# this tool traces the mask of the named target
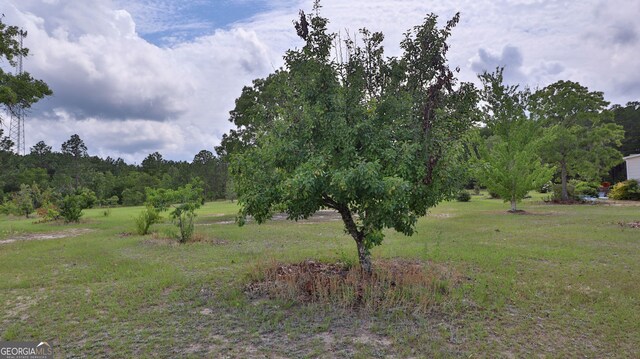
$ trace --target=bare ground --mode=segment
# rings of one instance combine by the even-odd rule
[[[79,236],[93,231],[94,230],[83,228],[75,228],[61,231],[42,233],[32,233],[19,235],[8,238],[0,241],[0,245],[5,244],[13,243],[19,241],[42,240],[46,240],[59,239]]]

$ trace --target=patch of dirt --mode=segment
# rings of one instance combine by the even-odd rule
[[[26,321],[29,317],[28,313],[29,309],[37,304],[37,300],[35,298],[28,296],[17,296],[13,301],[7,300],[4,305],[5,313],[5,319],[18,319],[21,321]]]
[[[40,233],[33,233],[25,234],[8,238],[0,241],[0,245],[3,244],[13,243],[19,241],[42,240],[47,240],[67,238],[79,236],[93,231],[94,230],[83,228],[76,228],[67,230],[54,232]]]
[[[631,228],[640,229],[640,221],[634,221],[636,222],[631,222],[627,223],[623,222],[618,222],[618,226],[619,225],[624,228],[625,227]]]

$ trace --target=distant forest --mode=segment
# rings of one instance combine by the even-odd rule
[[[139,205],[145,203],[145,188],[157,188],[176,189],[190,183],[196,182],[202,187],[205,200],[212,200],[234,197],[227,190],[227,165],[210,151],[203,150],[196,154],[191,162],[166,160],[158,151],[150,154],[138,165],[127,164],[122,158],[102,158],[89,155],[88,147],[78,135],[74,135],[59,147],[59,151],[42,141],[30,148],[30,152],[23,156],[16,155],[12,150],[13,143],[0,131],[0,199],[0,203],[11,198],[12,193],[20,191],[22,185],[37,186],[41,191],[50,190],[63,195],[88,190],[94,193],[98,204],[121,205]]]
[[[55,149],[42,141],[30,148],[30,152],[23,156],[16,155],[12,150],[13,144],[0,130],[0,203],[10,200],[13,194],[19,192],[22,185],[37,186],[41,190],[49,189],[62,195],[87,190],[92,191],[97,199],[97,204],[122,205],[142,205],[146,201],[145,188],[158,188],[175,189],[196,181],[202,187],[205,200],[234,199],[233,185],[229,181],[227,165],[225,159],[207,150],[202,150],[193,157],[192,162],[165,160],[160,152],[151,153],[138,165],[127,164],[122,158],[102,158],[89,155],[89,148],[79,136],[75,135]],[[625,137],[619,149],[624,156],[634,153],[640,153],[640,102],[630,102],[625,106],[613,105],[614,121],[625,129]],[[626,179],[625,167],[623,163],[611,169],[609,181],[616,182]]]

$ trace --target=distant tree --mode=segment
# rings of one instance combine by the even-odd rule
[[[527,117],[526,110],[528,91],[519,91],[517,86],[508,86],[503,84],[503,69],[498,69],[494,74],[485,73],[479,76],[483,86],[481,97],[483,105],[484,122],[493,135],[486,139],[480,138],[479,153],[476,175],[480,182],[487,187],[490,192],[499,195],[505,202],[510,201],[512,213],[517,211],[517,203],[523,199],[529,191],[538,188],[551,179],[555,169],[542,164],[538,152],[538,148],[543,134],[541,126],[535,121]]]
[[[561,195],[562,200],[569,200],[569,195],[567,189],[568,178],[577,176],[586,180],[596,181],[612,167],[623,160],[620,153],[615,147],[620,145],[624,135],[622,127],[611,122],[612,112],[607,110],[608,102],[604,100],[603,92],[591,92],[585,87],[577,83],[569,81],[559,81],[533,93],[530,103],[531,114],[546,128],[547,133],[545,137],[546,141],[541,147],[541,153],[543,158],[547,163],[555,165],[560,172],[562,188]]]
[[[10,152],[11,150],[14,145],[13,141],[7,136],[3,136],[4,132],[4,130],[0,128],[0,152]]]
[[[191,171],[193,176],[201,177],[205,185],[203,186],[205,199],[209,200],[223,197],[226,178],[226,165],[210,151],[206,150],[203,150],[194,156],[194,158],[191,164],[192,168]]]
[[[62,153],[72,157],[73,169],[73,176],[75,181],[74,188],[76,191],[79,187],[80,171],[82,157],[83,158],[87,156],[87,148],[83,140],[76,134],[75,134],[70,137],[70,139],[63,143],[61,147]]]
[[[165,160],[164,160],[162,155],[158,152],[153,152],[146,157],[141,163],[141,167],[143,171],[153,176],[161,177],[163,173],[163,168],[165,164]]]
[[[36,156],[44,156],[49,155],[52,151],[52,147],[47,145],[44,141],[38,141],[30,150],[30,154],[32,154]]]
[[[356,243],[359,261],[364,271],[371,273],[370,249],[383,241],[383,228],[392,228],[407,235],[413,234],[417,218],[439,202],[456,194],[462,178],[461,141],[472,123],[477,93],[471,84],[457,82],[446,61],[447,41],[459,19],[458,14],[442,28],[437,28],[437,17],[429,14],[423,24],[408,31],[401,44],[404,54],[400,59],[385,59],[382,47],[383,35],[362,30],[360,36],[362,46],[348,39],[343,47],[344,61],[333,61],[335,35],[327,32],[327,20],[318,15],[317,3],[313,16],[307,16],[302,12],[295,28],[306,44],[301,50],[289,50],[285,57],[285,68],[263,80],[254,81],[254,87],[244,89],[231,116],[238,128],[227,137],[234,139],[219,151],[230,157],[233,181],[241,207],[240,223],[250,214],[259,224],[269,219],[275,209],[283,208],[291,220],[307,218],[323,207],[334,209],[340,213],[347,231]]]
[[[34,201],[34,194],[30,186],[23,183],[20,187],[20,191],[14,195],[14,202],[16,205],[16,207],[21,215],[25,215],[26,218],[29,218],[29,215],[35,210]]]
[[[636,101],[637,102],[629,102],[626,106],[614,105],[612,108],[615,123],[623,127],[625,133],[624,138],[621,142],[621,146],[619,148],[620,152],[625,156],[632,154],[636,154],[640,153],[640,102]]]
[[[19,110],[28,109],[35,103],[46,96],[53,94],[47,84],[41,80],[33,79],[29,73],[25,71],[19,74],[13,74],[4,70],[6,69],[0,66],[0,105],[10,112],[15,114]],[[7,61],[12,66],[16,66],[19,56],[28,56],[30,50],[20,45],[20,36],[27,36],[26,32],[15,26],[9,26],[3,23],[0,17],[0,62]],[[2,122],[2,118],[0,118],[0,123]]]

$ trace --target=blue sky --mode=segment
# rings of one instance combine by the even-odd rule
[[[23,27],[30,34],[24,42],[31,51],[24,68],[49,84],[55,94],[34,106],[26,122],[26,142],[28,147],[42,140],[56,149],[73,134],[78,134],[87,143],[90,155],[121,157],[131,163],[139,163],[150,153],[157,151],[168,159],[189,160],[202,149],[212,150],[231,127],[228,118],[242,87],[282,66],[282,56],[287,49],[302,46],[292,26],[300,8],[310,12],[312,0],[227,0],[223,1],[117,0],[0,0],[0,7],[6,23]],[[592,90],[602,91],[611,103],[622,103],[640,100],[640,24],[640,1],[605,0],[322,0],[322,14],[330,20],[329,29],[336,32],[353,31],[363,27],[384,32],[386,55],[400,56],[399,42],[408,28],[420,23],[427,13],[436,13],[444,21],[460,10],[462,19],[451,36],[450,65],[461,69],[460,80],[477,82],[477,73],[506,65],[505,77],[510,83],[537,88],[561,80],[577,81]]]
[[[140,25],[138,30],[142,38],[159,46],[169,46],[178,42],[190,41],[196,38],[210,34],[216,29],[223,29],[228,28],[236,22],[250,18],[260,13],[266,12],[274,7],[278,3],[260,0],[186,1],[162,1],[152,0],[139,2],[123,1],[118,4],[131,12],[134,20]]]

